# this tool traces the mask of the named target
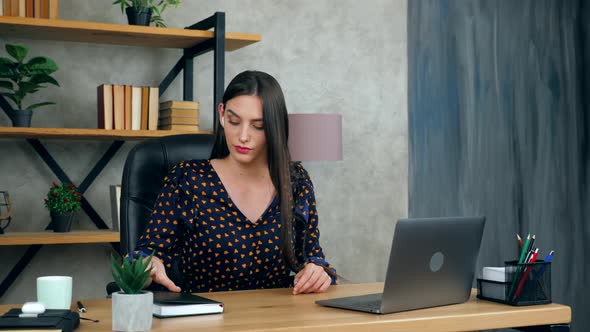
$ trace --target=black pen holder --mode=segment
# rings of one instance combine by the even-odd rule
[[[545,304],[551,303],[551,262],[546,262],[524,263],[520,264],[516,261],[507,261],[505,264],[505,282],[481,279],[477,279],[478,289],[477,298],[517,306]]]

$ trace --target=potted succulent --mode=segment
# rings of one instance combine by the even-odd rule
[[[15,106],[13,110],[5,110],[7,114],[11,119],[14,127],[30,127],[31,118],[33,109],[43,106],[55,104],[52,102],[46,102],[38,103],[24,107],[23,100],[28,94],[36,93],[39,89],[46,87],[44,84],[51,84],[59,86],[59,83],[50,75],[59,69],[52,59],[42,56],[34,57],[27,62],[25,60],[29,50],[26,46],[18,45],[6,44],[5,48],[7,53],[14,59],[0,57],[0,93],[12,101]]]
[[[114,5],[118,4],[121,8],[121,11],[126,13],[128,18],[128,23],[131,25],[138,25],[149,26],[152,22],[158,27],[167,27],[163,19],[162,14],[168,6],[174,6],[176,9],[180,3],[180,0],[117,0],[113,2]]]
[[[150,331],[152,324],[153,298],[153,293],[142,290],[149,277],[151,269],[150,265],[154,252],[146,258],[142,257],[137,258],[117,259],[111,254],[111,271],[115,282],[122,291],[112,293],[112,330],[117,331]]]
[[[65,184],[59,185],[53,182],[51,187],[47,194],[47,196],[44,201],[45,202],[45,206],[50,212],[52,227],[54,232],[70,232],[72,221],[75,211],[79,210],[81,206],[81,193],[78,192],[76,187],[72,184]]]

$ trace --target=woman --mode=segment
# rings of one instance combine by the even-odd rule
[[[238,75],[231,81],[224,94],[223,101],[218,107],[220,121],[217,125],[216,138],[210,161],[187,161],[174,166],[166,179],[151,217],[133,255],[146,255],[155,251],[149,283],[154,282],[174,292],[181,291],[180,287],[171,281],[167,273],[176,263],[183,277],[184,291],[195,292],[285,287],[294,286],[293,294],[323,292],[336,281],[335,272],[325,260],[319,241],[318,222],[312,183],[307,173],[300,164],[291,163],[287,144],[288,132],[288,118],[283,93],[277,81],[270,74],[254,71],[247,71]]]

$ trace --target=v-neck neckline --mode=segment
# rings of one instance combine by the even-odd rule
[[[243,217],[245,221],[250,223],[255,226],[258,225],[258,222],[263,220],[262,219],[272,208],[278,200],[278,195],[276,194],[273,195],[273,199],[271,201],[259,217],[254,221],[250,220],[241,210],[238,206],[232,199],[225,185],[221,179],[217,171],[212,164],[210,159],[208,161],[209,166],[212,172],[219,182],[222,188],[228,203]]]

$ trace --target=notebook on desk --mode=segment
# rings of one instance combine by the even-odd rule
[[[224,312],[224,307],[223,303],[206,298],[197,295],[186,293],[158,292],[154,292],[154,296],[153,315],[159,318],[174,317],[192,315],[198,315],[220,313]]]
[[[324,306],[355,310],[382,314],[466,302],[470,295],[476,262],[478,255],[486,217],[456,217],[451,218],[401,219],[396,225],[384,286],[383,293],[315,301]]]
[[[57,310],[49,309],[35,318],[28,317],[26,318],[20,318],[19,315],[23,313],[20,308],[14,308],[0,316],[0,331],[43,331],[70,332],[75,330],[80,325],[80,318],[78,313],[67,310]]]

